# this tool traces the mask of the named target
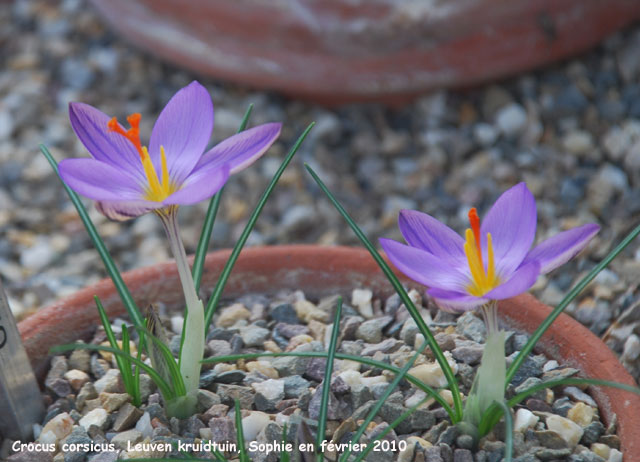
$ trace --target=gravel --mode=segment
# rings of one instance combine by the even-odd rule
[[[43,142],[57,159],[86,155],[70,128],[66,108],[69,101],[84,101],[121,118],[134,111],[143,113],[142,132],[148,134],[158,112],[175,91],[197,77],[210,90],[216,109],[215,142],[234,133],[249,102],[255,105],[251,124],[282,120],[283,134],[265,158],[228,182],[214,233],[212,250],[232,246],[253,207],[287,149],[310,121],[318,123],[280,182],[250,238],[250,245],[309,243],[359,245],[355,237],[304,171],[303,162],[308,162],[330,186],[372,241],[382,236],[401,240],[396,217],[402,207],[426,211],[461,232],[466,226],[466,211],[476,205],[482,214],[501,192],[518,181],[525,181],[536,197],[540,239],[572,226],[590,222],[600,223],[602,230],[583,255],[537,282],[532,293],[552,306],[634,226],[640,216],[640,57],[640,27],[633,27],[612,36],[590,52],[571,60],[508,80],[461,92],[442,91],[420,97],[402,109],[369,104],[330,109],[267,92],[252,91],[195,75],[162,62],[134,48],[108,30],[85,0],[0,2],[0,37],[2,41],[0,80],[0,272],[12,311],[19,320],[51,302],[105,277],[104,269],[60,184],[37,148]],[[634,241],[566,311],[604,339],[636,379],[640,378],[640,306],[638,284],[640,277],[640,246]],[[120,269],[126,270],[167,260],[169,256],[160,223],[151,215],[126,223],[107,222],[87,201],[90,213]],[[187,251],[194,251],[207,203],[181,209],[181,222]],[[302,307],[276,309],[272,318],[293,325],[318,315]],[[94,355],[89,366],[82,357],[70,360],[72,368],[98,376],[105,367]],[[355,308],[367,320],[373,312],[365,293],[357,293]],[[287,357],[282,368],[304,371],[307,366]],[[250,318],[251,311],[235,310],[227,322]],[[416,331],[408,326],[401,340],[413,338]],[[58,381],[54,385],[64,394],[64,385]]]

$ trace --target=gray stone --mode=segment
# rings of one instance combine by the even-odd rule
[[[373,356],[376,352],[387,353],[391,353],[397,350],[401,345],[399,341],[393,338],[388,338],[378,343],[365,346],[361,353],[362,356]]]
[[[536,457],[543,461],[560,460],[567,457],[571,454],[571,449],[567,448],[561,449],[557,449],[543,448],[538,450],[534,453]]]
[[[197,393],[198,409],[202,412],[210,408],[214,405],[222,403],[220,397],[216,394],[208,390],[199,389]]]
[[[230,371],[226,371],[219,374],[214,377],[214,382],[219,383],[227,384],[238,383],[243,382],[247,374],[241,370],[232,370]]]
[[[217,387],[217,393],[220,398],[222,403],[233,407],[236,399],[238,400],[242,409],[250,409],[254,400],[254,394],[252,388],[229,384],[219,384]]]
[[[300,324],[300,321],[296,313],[295,309],[292,304],[287,303],[279,304],[275,306],[269,310],[269,315],[274,321],[289,324]]]
[[[54,453],[46,451],[25,451],[14,454],[8,457],[8,462],[53,462]]]
[[[439,436],[437,440],[438,444],[443,443],[452,446],[459,434],[459,430],[457,426],[450,426],[443,431]]]
[[[427,409],[419,408],[413,412],[408,420],[410,421],[411,431],[422,431],[430,429],[434,425],[436,420],[434,413]]]
[[[285,397],[284,386],[284,380],[278,379],[271,379],[252,384],[252,386],[256,392],[254,399],[256,409],[262,411],[271,411],[275,410],[278,403]]]
[[[517,393],[521,393],[526,391],[532,387],[541,383],[542,383],[542,380],[536,377],[530,377],[526,379],[526,380],[516,387],[514,391]],[[543,389],[537,391],[530,395],[534,398],[542,400],[546,397],[546,391]]]
[[[71,369],[77,369],[87,373],[90,372],[90,359],[91,361],[90,353],[86,350],[74,350],[71,354],[68,362]]]
[[[241,329],[240,334],[245,345],[245,346],[250,347],[263,346],[264,342],[269,339],[271,334],[270,330],[265,328],[254,325],[251,325]]]
[[[473,448],[474,444],[474,440],[472,436],[465,434],[461,434],[463,435],[459,435],[456,439],[456,445],[457,447],[462,449],[463,450],[469,450]],[[454,461],[455,459],[455,454],[458,450],[457,449],[454,453]]]
[[[208,424],[211,430],[212,434],[211,440],[220,443],[227,442],[236,443],[236,433],[234,425],[232,419],[227,417],[223,417],[219,418],[211,418]]]
[[[586,446],[589,446],[594,443],[597,442],[601,435],[603,435],[605,431],[604,425],[600,422],[596,421],[591,423],[584,428],[584,432],[582,437],[580,443]]]
[[[212,339],[208,341],[207,345],[210,350],[210,356],[213,357],[224,356],[232,354],[231,346],[229,342],[225,340]]]
[[[141,441],[142,441],[143,437],[142,433],[136,430],[129,430],[117,434],[111,439],[111,443],[117,448],[125,450],[129,444],[133,445]]]
[[[298,335],[307,334],[309,333],[309,329],[306,325],[296,324],[291,324],[280,322],[274,328],[274,332],[278,335],[286,339],[290,339]]]
[[[467,364],[474,365],[479,363],[481,359],[484,350],[484,346],[480,344],[471,342],[465,345],[454,348],[451,352],[452,356],[457,360]]]
[[[486,328],[482,320],[475,316],[472,311],[467,311],[457,319],[456,332],[470,339],[477,343],[484,343],[486,339]]]
[[[559,436],[556,432],[549,430],[534,430],[534,434],[540,445],[547,448],[556,449],[562,449],[567,447],[566,441]]]
[[[465,448],[460,448],[462,449],[455,449],[453,455],[453,462],[473,462],[473,453],[469,450]]]
[[[325,376],[325,371],[327,362],[327,358],[311,358],[307,366],[307,369],[304,375],[308,378],[319,382],[323,380]]]
[[[305,391],[307,391],[311,383],[299,375],[292,375],[282,379],[284,382],[284,388],[285,398],[289,399],[298,397]]]
[[[383,317],[372,319],[364,322],[356,329],[356,338],[363,340],[369,343],[379,343],[382,339],[382,330],[394,320],[391,316],[383,316]]]
[[[444,462],[440,452],[440,448],[435,446],[433,447],[425,448],[424,451],[425,457],[425,461],[428,462]]]
[[[141,410],[129,403],[124,403],[120,408],[116,416],[115,420],[113,424],[113,430],[117,432],[121,432],[129,429],[134,426],[143,414]]]
[[[306,371],[310,358],[289,356],[276,357],[272,363],[273,367],[277,370],[280,376],[284,376],[303,375]]]

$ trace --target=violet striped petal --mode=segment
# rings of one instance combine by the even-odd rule
[[[91,199],[99,201],[137,201],[144,200],[144,191],[139,182],[124,168],[118,168],[110,164],[89,158],[79,158],[74,159],[64,159],[59,164],[59,174],[63,181],[74,191]]]
[[[123,136],[109,130],[107,126],[110,119],[107,115],[89,105],[82,103],[69,103],[69,116],[73,130],[94,159],[125,170],[134,175],[139,179],[145,179],[139,154],[133,144]]]
[[[463,273],[455,260],[450,258],[443,258],[437,257],[423,250],[408,246],[389,239],[381,238],[379,242],[390,260],[399,270],[410,278],[420,283],[429,287],[436,287],[451,290],[464,290],[468,280],[468,276]]]
[[[565,263],[579,253],[598,232],[600,228],[597,224],[586,224],[557,234],[539,244],[530,251],[523,262],[523,265],[536,260],[541,266],[541,273],[545,274],[555,269]]]
[[[487,248],[486,239],[486,234],[491,232],[493,245],[497,274],[507,277],[518,268],[531,248],[535,237],[537,216],[535,200],[525,183],[521,183],[506,191],[499,197],[481,222],[481,236],[483,252]]]
[[[403,236],[409,245],[422,249],[438,257],[459,260],[463,264],[467,261],[463,250],[464,242],[463,238],[450,228],[436,219],[427,214],[412,210],[401,210],[398,221],[400,230]]]
[[[280,134],[281,127],[281,123],[268,123],[244,131],[234,135],[224,140],[204,154],[197,164],[196,169],[203,168],[209,165],[214,166],[226,164],[230,166],[232,175],[250,165],[267,151]]]
[[[477,297],[466,293],[435,288],[431,288],[427,292],[428,295],[433,298],[439,308],[445,311],[456,313],[464,312],[475,309],[489,302],[489,299],[482,297]]]
[[[485,298],[493,300],[499,300],[513,297],[527,291],[535,282],[540,273],[540,265],[536,260],[518,268],[515,272],[511,274],[509,279],[484,295]]]
[[[183,184],[182,188],[169,196],[162,203],[166,205],[184,205],[193,204],[209,198],[219,191],[228,179],[230,172],[229,166],[224,166],[207,169],[205,168],[196,171],[190,175]]]
[[[157,202],[145,201],[138,202],[132,201],[123,202],[119,201],[97,201],[95,204],[97,210],[108,218],[115,221],[125,221],[140,216],[153,210],[165,207],[162,203]]]
[[[213,126],[214,113],[211,98],[207,90],[195,81],[177,92],[166,105],[159,116],[152,130],[149,145],[149,154],[157,171],[161,171],[160,154],[160,147],[164,147],[170,178],[177,184],[181,184],[195,166],[209,143]]]

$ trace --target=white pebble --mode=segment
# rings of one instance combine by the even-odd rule
[[[614,448],[612,448],[608,459],[607,462],[623,462],[623,456],[622,452]]]
[[[136,424],[135,429],[141,433],[146,438],[151,438],[152,434],[153,428],[151,424],[150,414],[147,412],[145,412]]]
[[[371,290],[367,289],[354,289],[352,293],[352,298],[351,302],[357,309],[362,316],[368,319],[373,318],[373,313],[372,300],[373,294]]]
[[[447,380],[442,370],[437,362],[434,363],[422,364],[411,369],[409,373],[431,387],[439,388],[447,385]],[[444,354],[454,374],[457,374],[458,366],[451,356],[451,355],[447,350]]]
[[[547,416],[546,422],[548,429],[555,432],[572,448],[576,446],[583,434],[583,429],[577,424],[569,419],[556,415]]]
[[[93,425],[102,428],[106,423],[109,416],[108,412],[102,408],[96,408],[91,411],[86,415],[80,419],[79,424],[81,426],[87,431]]]
[[[256,392],[261,394],[265,399],[270,400],[276,399],[280,396],[284,396],[284,380],[277,379],[269,379],[262,382],[254,383],[253,382],[252,386]]]
[[[515,419],[514,426],[514,430],[519,432],[523,432],[527,429],[533,427],[538,423],[539,419],[537,416],[530,411],[526,409],[519,409],[516,414]]]
[[[499,128],[506,136],[511,137],[518,135],[524,130],[527,120],[527,114],[525,110],[520,104],[512,103],[500,109],[496,116],[496,123]]]
[[[171,317],[171,327],[172,331],[176,334],[181,334],[182,332],[184,321],[184,317],[182,316],[177,315]]]
[[[247,416],[242,419],[242,425],[244,436],[247,441],[254,441],[259,433],[264,428],[269,424],[270,420],[269,415],[263,412],[257,411],[253,411]]]
[[[546,362],[543,367],[543,372],[547,372],[558,368],[559,367],[559,363],[555,360],[551,360],[547,362]]]

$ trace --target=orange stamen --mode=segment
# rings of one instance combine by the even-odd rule
[[[116,117],[113,117],[107,124],[109,130],[113,131],[127,138],[134,146],[138,152],[141,159],[144,159],[145,154],[143,152],[139,134],[139,126],[141,118],[141,114],[135,113],[128,116],[127,120],[131,127],[129,130],[125,131],[119,124]]]
[[[476,253],[477,251],[479,261],[483,266],[482,260],[482,256],[480,234],[480,220],[475,207],[470,209],[468,213],[469,222],[474,235],[476,246]]]

